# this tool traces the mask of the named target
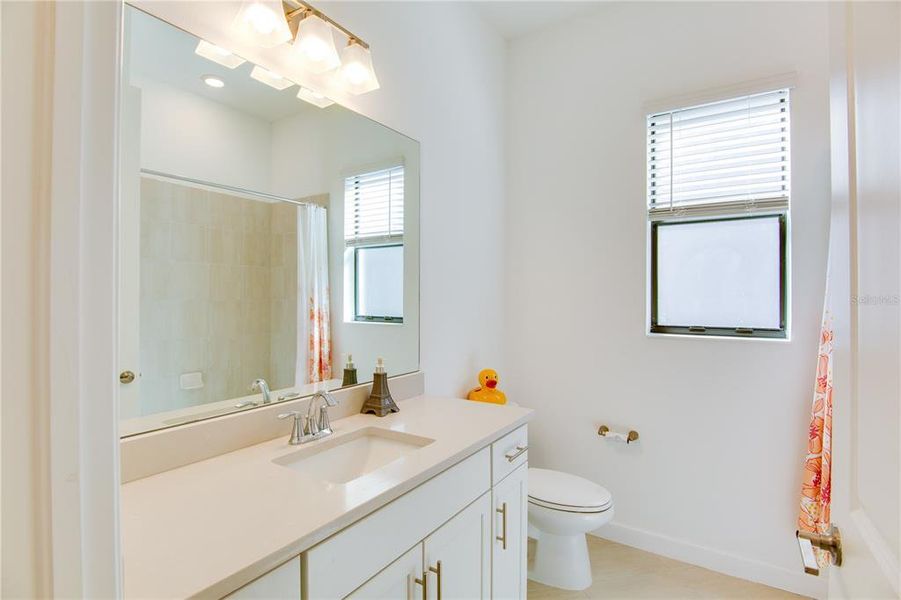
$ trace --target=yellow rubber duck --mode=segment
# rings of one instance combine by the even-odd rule
[[[478,378],[480,386],[471,390],[467,396],[469,400],[498,404],[506,404],[507,401],[505,393],[496,388],[499,379],[496,371],[492,369],[485,369],[479,372]]]

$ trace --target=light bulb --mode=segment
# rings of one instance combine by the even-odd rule
[[[341,66],[339,72],[341,82],[345,90],[352,94],[362,94],[379,88],[379,83],[372,65],[371,52],[358,43],[350,42],[343,50],[341,56]]]
[[[332,69],[338,66],[340,62],[334,42],[331,26],[319,16],[312,14],[302,19],[299,23],[294,43],[294,47],[300,59],[301,66],[312,73],[321,73]]]
[[[280,0],[251,0],[243,2],[233,22],[233,27],[252,43],[264,47],[272,47],[291,40],[291,32],[284,14]]]
[[[196,54],[223,66],[233,69],[245,62],[245,59],[239,57],[228,50],[205,41],[206,40],[200,40],[195,50]]]

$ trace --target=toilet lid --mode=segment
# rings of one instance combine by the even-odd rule
[[[547,469],[529,468],[528,477],[529,502],[545,507],[573,512],[600,512],[606,510],[612,506],[612,496],[608,490],[586,479],[567,473]]]

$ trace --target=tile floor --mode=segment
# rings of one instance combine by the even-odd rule
[[[528,584],[528,600],[640,599],[742,599],[753,600],[798,599],[802,597],[778,589],[732,577],[592,536],[588,536],[594,583],[589,589],[578,592],[565,591],[539,584],[530,580]],[[530,557],[532,552],[534,541],[530,540]]]

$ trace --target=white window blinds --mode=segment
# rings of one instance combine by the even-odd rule
[[[404,229],[404,166],[398,166],[390,168],[374,171],[345,178],[345,242],[347,246],[360,246],[402,242]]]
[[[683,109],[649,115],[647,121],[648,175],[648,204],[652,219],[658,214],[676,211],[687,214],[733,212],[738,208],[786,209],[788,204],[790,174],[789,155],[789,90],[779,90]]]

